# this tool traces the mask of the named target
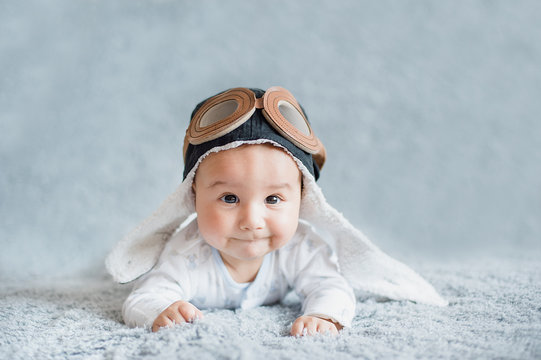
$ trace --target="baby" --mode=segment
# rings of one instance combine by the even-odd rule
[[[193,234],[190,245],[178,244],[174,235],[166,248],[157,265],[136,287],[124,305],[124,317],[127,324],[142,325],[150,323],[154,309],[165,309],[153,320],[152,331],[203,316],[199,308],[228,308],[249,307],[275,303],[286,295],[291,287],[304,298],[303,304],[304,314],[292,325],[291,334],[298,335],[325,332],[335,333],[343,326],[349,326],[354,313],[355,303],[353,291],[338,271],[336,263],[329,259],[330,248],[319,239],[308,236],[307,225],[298,225],[301,197],[301,174],[294,160],[283,150],[271,144],[242,145],[242,146],[209,155],[199,164],[193,185],[198,233]],[[138,314],[147,312],[151,317],[140,322]]]
[[[440,305],[445,304],[433,288],[409,268],[384,254],[327,203],[315,182],[325,161],[325,149],[313,131],[302,108],[288,91],[278,86],[267,90],[240,88],[231,89],[203,101],[195,108],[184,142],[184,181],[156,212],[116,247],[107,259],[108,270],[118,282],[128,282],[140,278],[123,305],[123,317],[127,325],[149,327],[154,331],[203,317],[200,309],[217,308],[250,308],[278,302],[292,289],[298,294],[302,302],[302,314],[292,325],[290,334],[296,336],[324,333],[336,334],[344,327],[351,326],[356,304],[353,288],[367,290],[395,299],[406,299]],[[324,239],[315,225],[327,231]],[[334,244],[337,254],[329,245]]]

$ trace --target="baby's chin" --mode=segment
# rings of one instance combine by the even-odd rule
[[[267,254],[271,252],[271,251],[266,248],[262,249],[254,248],[256,246],[251,246],[250,248],[246,249],[239,249],[239,251],[231,252],[230,255],[241,261],[253,261],[258,260],[264,258]]]
[[[227,249],[223,251],[227,255],[233,257],[238,260],[249,261],[253,261],[258,259],[262,259],[266,255],[274,250],[268,246],[268,242],[262,241],[249,241],[248,243],[244,242],[240,245],[238,245],[231,249]]]

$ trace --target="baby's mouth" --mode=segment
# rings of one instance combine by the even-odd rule
[[[243,242],[256,242],[261,241],[268,240],[268,237],[256,237],[252,238],[232,238],[232,240]]]

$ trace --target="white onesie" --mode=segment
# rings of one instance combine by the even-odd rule
[[[151,327],[157,316],[174,302],[181,300],[188,301],[200,309],[219,308],[252,308],[275,303],[284,298],[292,288],[302,300],[302,311],[304,315],[312,315],[330,319],[346,327],[351,326],[351,321],[354,315],[356,300],[352,289],[340,273],[331,249],[315,232],[308,223],[300,221],[296,234],[284,247],[266,255],[255,280],[250,283],[238,283],[233,280],[225,266],[218,251],[206,243],[199,234],[196,221],[194,219],[183,231],[175,233],[167,243],[156,266],[137,281],[133,290],[126,300],[123,307],[123,315],[125,323],[130,326]]]

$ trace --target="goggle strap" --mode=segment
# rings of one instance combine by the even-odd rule
[[[255,108],[258,109],[263,109],[264,107],[264,98],[262,97],[260,98],[256,98],[255,103]]]
[[[319,145],[317,153],[311,155],[318,166],[319,170],[321,170],[322,169],[326,159],[326,150],[325,148],[319,139],[318,140]]]

